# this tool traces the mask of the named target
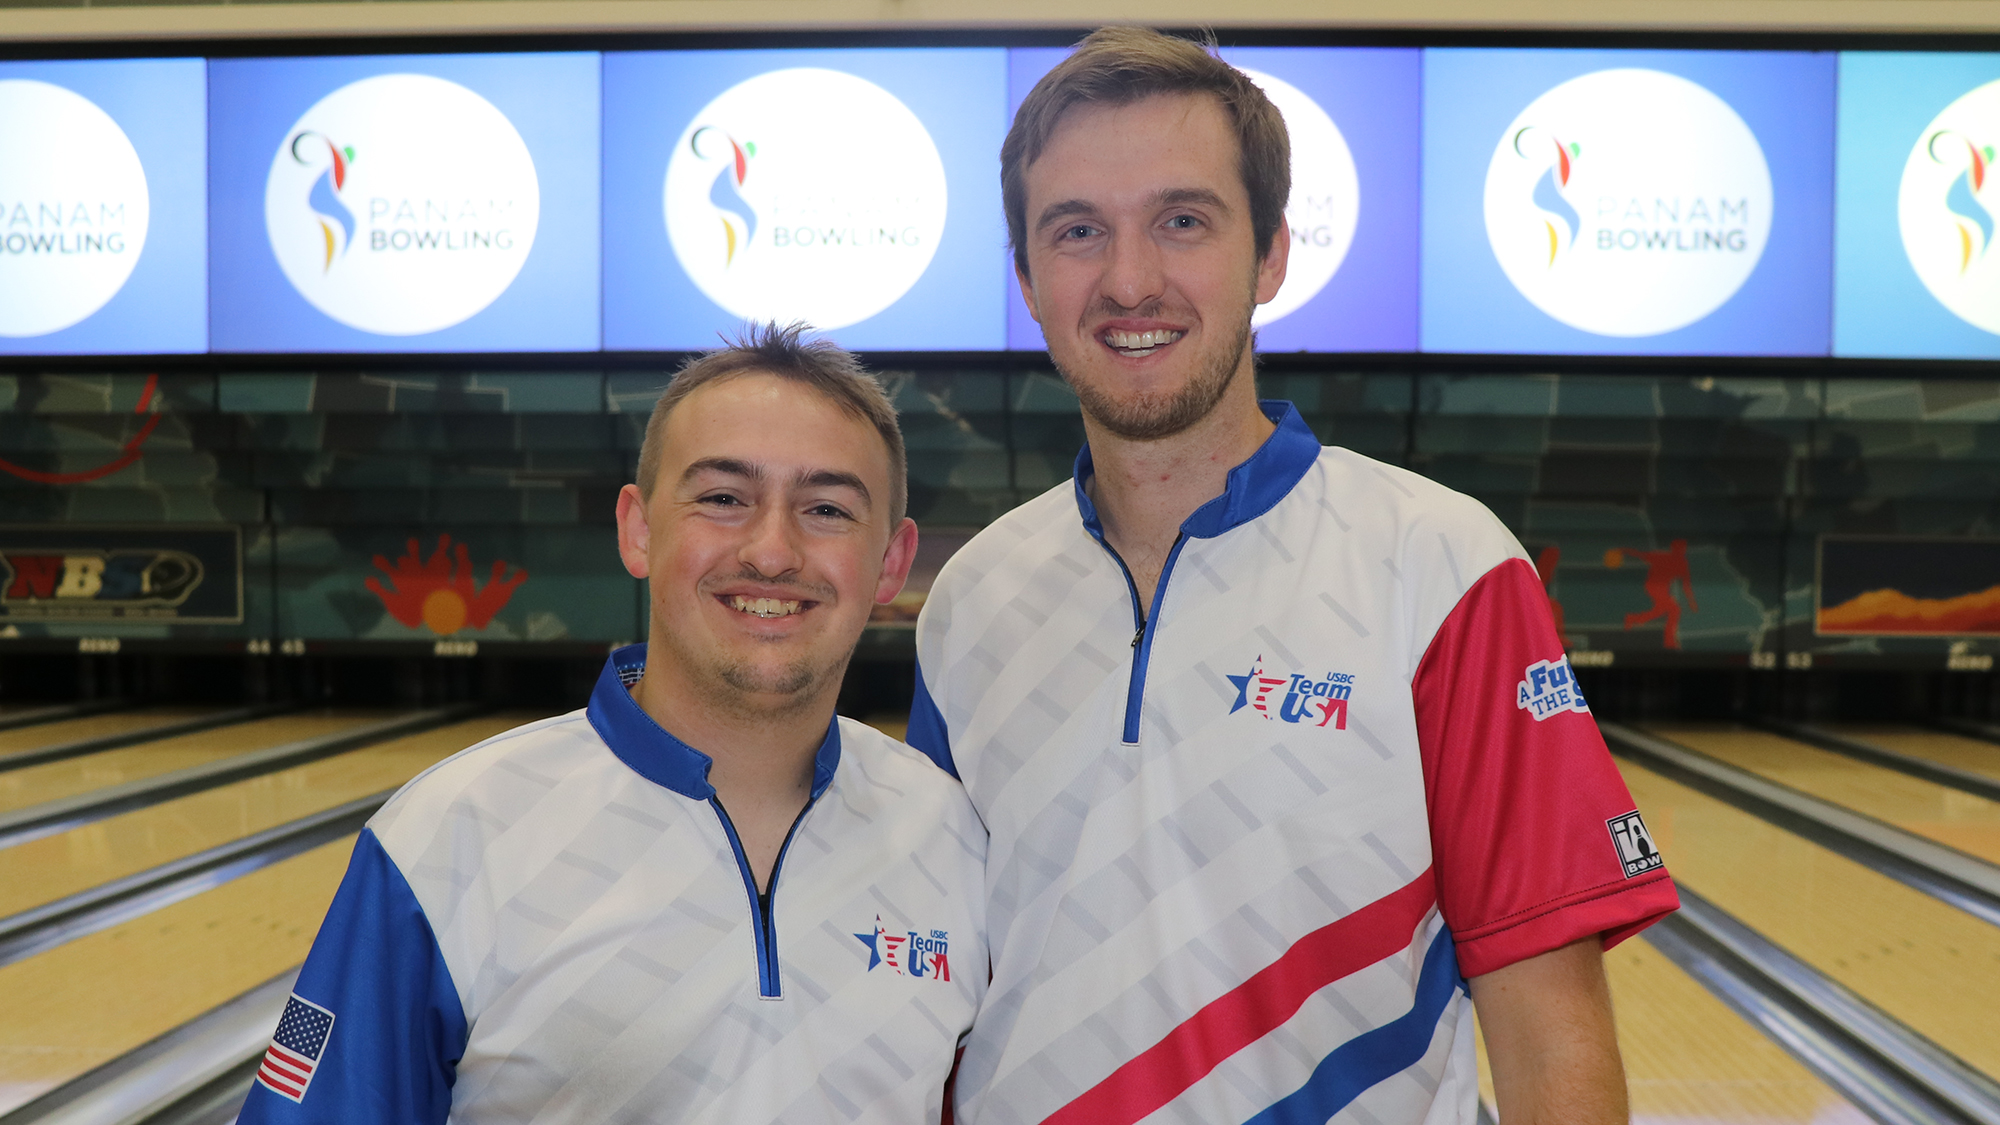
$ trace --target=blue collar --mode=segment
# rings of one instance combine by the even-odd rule
[[[696,800],[711,800],[717,793],[707,778],[714,759],[670,734],[638,706],[627,689],[643,675],[648,647],[643,642],[618,649],[611,653],[592,692],[586,711],[590,723],[620,762],[654,783]],[[840,738],[837,718],[829,724],[827,735],[816,753],[811,797],[816,800],[831,782],[840,759]]]
[[[1318,439],[1306,425],[1293,404],[1282,400],[1263,400],[1259,408],[1278,427],[1250,458],[1228,471],[1224,492],[1196,509],[1181,526],[1185,536],[1211,539],[1257,518],[1275,507],[1298,483],[1323,451]],[[1102,539],[1102,524],[1085,486],[1095,469],[1088,444],[1077,455],[1073,480],[1077,504],[1087,530],[1096,538]]]

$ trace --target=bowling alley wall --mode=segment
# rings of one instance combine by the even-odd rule
[[[0,198],[0,695],[54,655],[440,662],[543,658],[588,667],[611,645],[646,638],[644,590],[618,562],[612,517],[653,401],[678,362],[752,322],[806,320],[880,370],[902,415],[923,548],[909,590],[875,615],[860,666],[901,668],[928,583],[953,549],[1010,508],[1067,480],[1082,436],[1075,399],[1050,367],[1011,276],[995,161],[1012,110],[1075,35],[954,32],[807,49],[785,39],[554,42],[549,50],[301,53],[299,44],[184,49],[178,58],[42,57],[1,62]],[[1294,143],[1288,282],[1256,319],[1262,396],[1293,400],[1321,439],[1424,474],[1491,506],[1533,559],[1579,669],[1922,671],[1989,682],[2000,643],[2000,368],[2000,185],[2000,52],[1790,48],[1776,36],[1695,47],[1340,45],[1332,32],[1232,32],[1223,56],[1252,75],[1285,115]]]

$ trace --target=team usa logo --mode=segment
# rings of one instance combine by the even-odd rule
[[[1544,660],[1528,665],[1524,672],[1524,678],[1517,686],[1516,708],[1527,711],[1537,723],[1564,712],[1588,714],[1589,709],[1575,681],[1574,673],[1566,656],[1555,660]]]
[[[1344,730],[1347,724],[1348,708],[1355,677],[1350,673],[1330,672],[1318,679],[1299,673],[1280,672],[1266,667],[1260,654],[1245,675],[1226,677],[1238,691],[1229,714],[1250,707],[1265,718]]]
[[[893,974],[949,982],[951,978],[948,956],[948,930],[933,929],[924,934],[913,930],[894,935],[886,930],[878,913],[873,933],[857,933],[853,935],[870,950],[867,971],[871,972],[878,966],[887,966]]]

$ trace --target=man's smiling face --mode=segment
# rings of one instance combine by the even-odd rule
[[[755,372],[721,378],[690,393],[667,418],[658,475],[650,502],[630,485],[620,499],[620,547],[629,571],[649,580],[652,632],[648,663],[709,699],[749,711],[770,712],[808,705],[836,686],[873,605],[896,596],[914,556],[916,533],[912,522],[890,523],[889,449],[872,426],[807,386]]]
[[[1289,233],[1281,226],[1269,257],[1259,259],[1232,123],[1218,100],[1206,94],[1162,94],[1121,106],[1081,105],[1068,112],[1039,156],[1025,171],[1028,276],[1021,279],[1024,295],[1044,334],[1052,358],[1078,394],[1086,413],[1111,432],[1137,441],[1169,436],[1204,418],[1248,363],[1250,317],[1255,304],[1270,300],[1282,284]]]

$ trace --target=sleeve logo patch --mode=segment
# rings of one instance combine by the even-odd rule
[[[1663,866],[1663,859],[1637,810],[1610,819],[1606,822],[1623,868],[1625,878],[1631,878]]]
[[[289,997],[280,1019],[277,1030],[256,1075],[257,1083],[296,1103],[301,1103],[323,1057],[335,1016],[330,1010],[305,1000],[294,993]]]
[[[1528,711],[1537,723],[1564,712],[1588,714],[1589,709],[1577,685],[1567,656],[1552,661],[1544,660],[1528,665],[1524,671],[1524,678],[1517,686],[1517,709]]]

